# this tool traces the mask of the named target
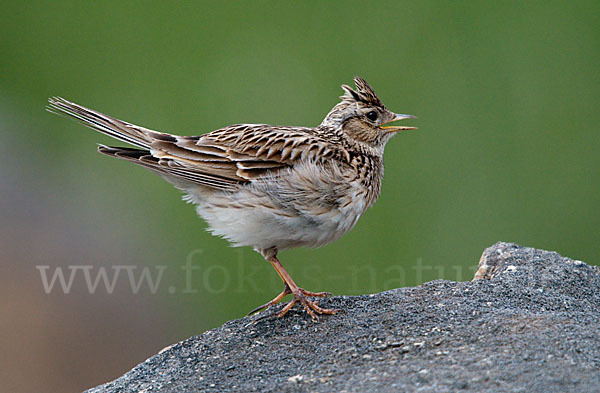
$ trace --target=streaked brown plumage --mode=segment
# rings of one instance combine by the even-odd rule
[[[316,313],[332,314],[337,311],[320,308],[309,296],[326,297],[326,292],[314,293],[298,288],[276,257],[279,250],[301,246],[316,247],[337,239],[353,227],[362,213],[376,201],[380,193],[383,174],[383,153],[386,142],[398,131],[411,129],[415,127],[385,126],[390,122],[414,117],[390,113],[363,78],[356,77],[356,90],[344,85],[345,94],[317,128],[272,126],[264,124],[247,124],[233,125],[199,136],[180,136],[154,131],[119,120],[60,98],[50,98],[49,111],[70,116],[91,128],[134,146],[134,148],[99,146],[99,152],[136,163],[154,171],[187,194],[185,199],[196,204],[198,214],[206,220],[212,232],[227,239],[235,246],[251,246],[271,262],[284,283],[284,291],[270,302],[253,311],[258,311],[278,302],[289,293],[295,296],[277,315],[281,317],[298,301],[315,321]]]

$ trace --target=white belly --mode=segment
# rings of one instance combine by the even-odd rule
[[[312,247],[321,246],[337,239],[352,228],[367,207],[364,187],[357,181],[348,181],[337,173],[324,173],[308,162],[304,167],[290,169],[287,175],[262,180],[233,192],[213,192],[209,195],[195,193],[190,189],[188,199],[197,204],[197,212],[208,224],[211,232],[228,240],[235,246],[251,246],[259,250],[274,248],[279,250],[301,246]]]

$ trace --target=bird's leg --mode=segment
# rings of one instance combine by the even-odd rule
[[[284,283],[284,289],[280,294],[270,301],[256,308],[248,313],[247,316],[255,313],[271,306],[278,303],[287,295],[292,293],[291,289],[290,288],[284,278],[278,270],[276,269],[277,272],[280,277]]]
[[[268,259],[285,284],[285,288],[283,292],[269,303],[267,305],[275,304],[281,300],[281,298],[291,292],[295,297],[276,315],[280,318],[284,316],[296,303],[300,303],[313,320],[317,322],[318,318],[315,313],[316,312],[320,314],[334,314],[340,310],[320,308],[317,302],[314,302],[308,299],[309,296],[318,297],[325,297],[332,294],[325,292],[310,292],[298,287],[276,257],[277,256],[273,256]]]

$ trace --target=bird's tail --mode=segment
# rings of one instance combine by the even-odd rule
[[[154,131],[138,126],[126,122],[71,102],[59,97],[54,97],[49,99],[49,103],[47,110],[56,114],[68,116],[95,130],[119,140],[144,149],[150,149],[153,140],[157,139],[161,139],[162,133]]]

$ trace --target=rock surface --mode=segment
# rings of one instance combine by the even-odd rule
[[[89,390],[87,392],[117,392],[260,391],[387,392],[410,391],[433,392],[499,392],[599,392],[600,386],[600,269],[550,252],[504,243],[498,243],[484,251],[474,282],[433,281],[414,288],[401,288],[377,294],[353,297],[335,297],[320,301],[325,307],[344,308],[344,312],[333,317],[323,317],[316,325],[305,314],[292,311],[283,319],[264,319],[252,325],[262,314],[229,322],[218,328],[173,345],[147,360],[116,380]]]

